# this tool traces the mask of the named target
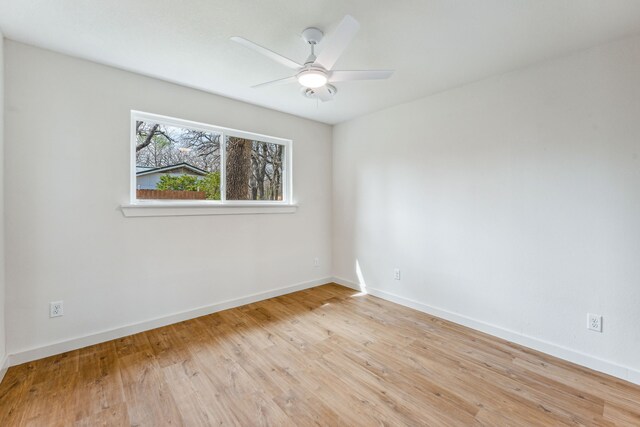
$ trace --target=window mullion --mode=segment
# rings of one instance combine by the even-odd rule
[[[221,203],[226,203],[226,135],[224,131],[221,132],[220,150],[220,197]]]

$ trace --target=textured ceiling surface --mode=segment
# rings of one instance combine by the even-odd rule
[[[218,0],[214,1],[196,0],[0,0],[0,29],[11,39],[98,62],[327,123],[338,123],[366,113],[422,97],[470,82],[640,32],[640,0],[427,0]],[[242,36],[298,61],[303,61],[310,52],[299,36],[305,27],[316,26],[329,34],[345,14],[353,15],[361,24],[360,31],[336,65],[336,69],[396,69],[395,74],[387,81],[337,82],[338,94],[333,102],[321,103],[303,97],[297,84],[251,90],[251,85],[288,76],[292,71],[230,41],[229,36]]]

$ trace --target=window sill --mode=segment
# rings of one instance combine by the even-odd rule
[[[298,205],[288,204],[235,204],[231,203],[219,204],[209,204],[182,202],[149,202],[147,203],[137,203],[121,205],[120,207],[125,217],[149,217],[172,216],[187,216],[220,215],[257,214],[279,214],[296,213]]]

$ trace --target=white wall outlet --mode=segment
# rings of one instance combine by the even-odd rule
[[[394,280],[400,280],[400,269],[398,268],[394,268]]]
[[[602,332],[602,329],[603,317],[600,315],[588,313],[588,321],[587,328],[594,331],[598,332]]]
[[[63,309],[63,301],[56,301],[54,302],[50,302],[50,318],[62,316],[64,314]]]
[[[319,267],[320,265],[320,261],[318,257],[317,257],[315,258],[314,259],[314,267]]]

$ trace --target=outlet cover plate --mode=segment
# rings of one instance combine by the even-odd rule
[[[590,330],[598,332],[602,332],[602,328],[603,318],[601,315],[596,314],[588,313],[587,320],[588,320],[587,327]]]
[[[51,318],[56,317],[63,316],[64,313],[63,308],[63,301],[53,301],[55,302],[50,302],[50,316]]]

